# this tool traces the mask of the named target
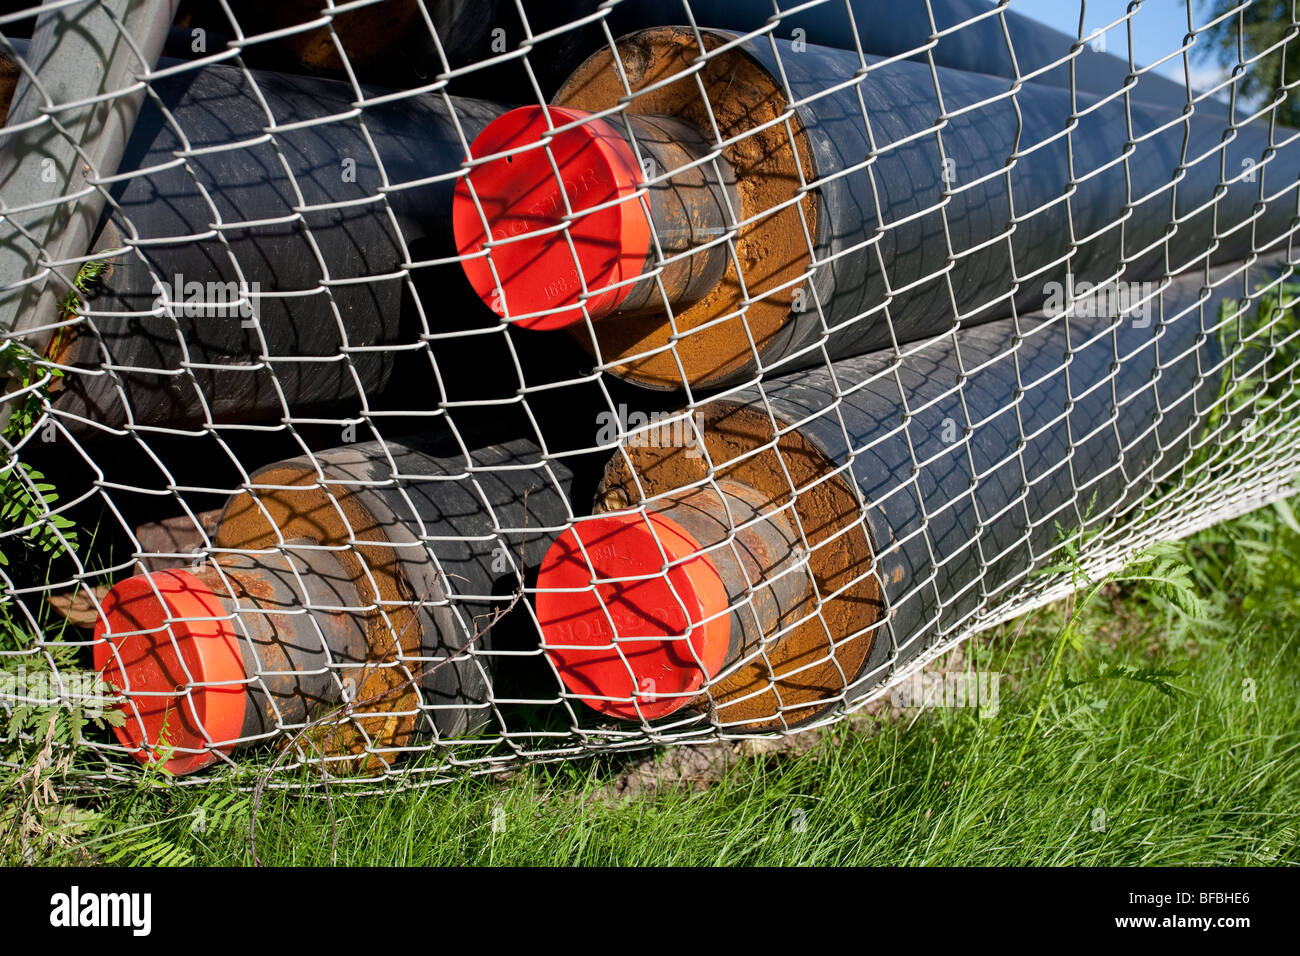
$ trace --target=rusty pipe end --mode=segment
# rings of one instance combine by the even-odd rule
[[[135,575],[116,584],[107,594],[95,630],[94,663],[105,682],[124,696],[125,724],[114,728],[117,738],[143,764],[158,764],[174,775],[186,775],[210,765],[248,741],[265,737],[283,722],[301,724],[334,698],[334,674],[353,676],[365,658],[364,625],[352,614],[331,609],[358,603],[332,553],[311,549],[300,555],[224,556],[216,566],[196,571],[174,570]]]
[[[142,764],[160,763],[164,770],[179,776],[206,768],[232,750],[242,731],[247,705],[246,675],[240,647],[227,613],[217,595],[194,575],[181,569],[135,575],[113,586],[102,602],[103,612],[95,628],[94,665],[106,683],[126,696],[125,722],[113,729],[119,741]]]
[[[762,496],[745,486],[724,479],[713,489],[682,489],[644,513],[606,515],[575,524],[549,550],[539,571],[536,607],[545,651],[569,690],[600,713],[624,719],[655,719],[672,713],[701,698],[707,683],[807,611],[808,581],[802,570],[797,536],[784,514],[764,511]]]
[[[471,144],[471,158],[494,157],[474,166],[456,185],[451,216],[455,240],[465,274],[480,298],[498,315],[521,316],[516,323],[531,329],[556,329],[581,322],[584,283],[587,311],[594,320],[615,311],[631,291],[634,280],[644,272],[651,247],[651,227],[636,193],[643,177],[631,147],[611,125],[580,110],[533,106],[514,109],[491,122]],[[544,139],[550,130],[585,120],[582,124],[552,136],[548,148],[523,149]],[[559,228],[568,216],[565,199],[574,215],[567,230]]]
[[[656,719],[684,707],[725,664],[731,640],[727,592],[716,565],[694,537],[670,517],[651,513],[606,515],[576,523],[550,547],[539,570],[536,606],[545,651],[568,688],[596,711],[622,719]]]

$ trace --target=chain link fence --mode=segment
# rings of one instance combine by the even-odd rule
[[[421,784],[603,752],[796,732],[843,719],[979,630],[1061,597],[1143,550],[1288,495],[1300,464],[1293,236],[1300,176],[1284,55],[1300,24],[1288,4],[1264,44],[1246,42],[1255,4],[1186,9],[1159,62],[1140,66],[1134,42],[1169,26],[1147,0],[1106,21],[1082,6],[1074,37],[1023,17],[1016,3],[728,0],[171,2],[62,0],[0,13],[0,317],[5,321],[0,705],[8,715],[55,706],[85,714],[87,749],[102,779],[138,779],[142,764],[193,784],[235,771],[279,786]],[[1196,84],[1207,44],[1237,51],[1216,82]]]

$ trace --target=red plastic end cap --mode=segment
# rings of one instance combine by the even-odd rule
[[[579,267],[589,293],[587,309],[593,319],[612,312],[631,292],[631,284],[608,290],[610,285],[633,279],[643,273],[650,248],[650,226],[639,199],[633,198],[642,177],[633,151],[612,125],[602,120],[592,120],[554,136],[549,145],[555,168],[542,147],[479,164],[457,183],[453,206],[453,226],[459,255],[481,254],[485,242],[484,215],[494,240],[523,237],[491,248],[490,255],[500,280],[499,290],[486,255],[464,260],[462,266],[474,290],[496,314],[515,316],[572,306],[552,314],[519,320],[518,324],[533,329],[554,329],[581,322]],[[472,157],[484,157],[538,142],[549,132],[545,112],[541,107],[520,107],[497,118],[472,142]],[[561,229],[539,235],[524,235],[559,226],[567,213],[554,168],[558,169],[573,213],[611,202],[611,206],[573,219],[568,230],[572,251]],[[592,115],[582,111],[547,107],[553,127],[564,126]],[[482,208],[482,217],[471,195],[470,182]]]
[[[545,649],[567,687],[600,713],[629,720],[661,718],[679,709],[725,665],[730,636],[727,593],[715,567],[696,540],[672,520],[650,512],[648,521],[640,515],[612,515],[581,522],[568,530],[549,548],[539,572],[538,589],[574,589],[566,591],[540,590],[535,601]],[[607,579],[645,576],[633,582]],[[664,574],[665,556],[673,566]]]
[[[219,751],[228,754],[241,734],[245,715],[246,692],[245,673],[238,642],[225,611],[215,593],[189,572],[177,570],[137,575],[114,585],[103,601],[103,614],[95,630],[94,663],[106,682],[130,697],[124,726],[114,728],[119,741],[143,764],[159,761],[158,745],[178,748],[162,766],[177,776],[194,772],[220,759],[214,750],[187,754],[188,749],[203,750],[212,742],[231,741]]]

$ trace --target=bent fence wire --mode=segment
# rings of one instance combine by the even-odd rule
[[[1289,494],[1300,458],[1293,272],[1300,145],[1285,124],[1289,73],[1267,73],[1298,34],[1293,12],[1264,50],[1237,41],[1252,4],[1190,10],[1178,36],[1143,2],[1107,22],[1084,10],[1075,36],[1049,31],[1007,3],[750,0],[200,3],[60,2],[0,14],[6,120],[0,132],[0,309],[5,327],[2,707],[66,707],[109,717],[84,731],[104,779],[137,779],[146,763],[191,784],[234,772],[282,786],[433,782],[592,753],[792,732],[841,720],[976,631],[1060,597],[1139,551]],[[1205,89],[1168,76],[1197,76],[1212,33],[1239,53]],[[1132,42],[1163,29],[1164,57],[1139,66]]]

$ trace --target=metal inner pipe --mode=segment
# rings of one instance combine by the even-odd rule
[[[107,683],[127,697],[125,724],[114,728],[117,738],[142,764],[161,761],[166,770],[179,775],[195,772],[234,752],[285,730],[301,729],[313,718],[355,696],[369,656],[369,642],[360,622],[358,593],[337,559],[327,551],[300,548],[272,554],[224,555],[213,565],[198,571],[170,571],[135,576],[115,586],[105,598],[105,612],[96,628],[95,660]]]
[[[606,514],[577,523],[549,548],[538,575],[537,613],[545,651],[570,692],[602,714],[633,720],[663,717],[689,705],[707,708],[709,699],[698,694],[707,682],[756,655],[810,611],[813,590],[797,531],[785,510],[769,510],[763,495],[733,480],[722,480],[714,486],[681,490],[655,502],[647,513]]]
[[[479,163],[457,186],[454,219],[457,246],[466,274],[480,297],[497,314],[532,329],[553,329],[585,322],[584,313],[596,321],[614,313],[634,315],[687,306],[713,291],[725,273],[729,256],[724,238],[740,207],[734,170],[723,156],[711,157],[708,142],[694,126],[670,117],[646,115],[627,116],[631,142],[622,120],[607,122],[582,111],[522,106],[491,123],[475,141],[470,151],[474,158],[495,157]],[[541,141],[550,145],[518,151]]]
[[[230,498],[219,521],[213,544],[223,550],[263,550],[279,547],[285,540],[304,539],[333,549],[360,597],[360,614],[370,641],[370,663],[356,691],[358,729],[336,728],[330,747],[337,753],[364,753],[363,770],[381,771],[416,734],[445,740],[469,736],[494,719],[498,668],[505,669],[504,681],[526,681],[541,664],[535,629],[520,599],[546,549],[573,518],[568,496],[575,476],[562,460],[547,460],[535,444],[522,440],[465,451],[442,438],[419,437],[342,446],[267,466],[251,475],[248,491]]]

